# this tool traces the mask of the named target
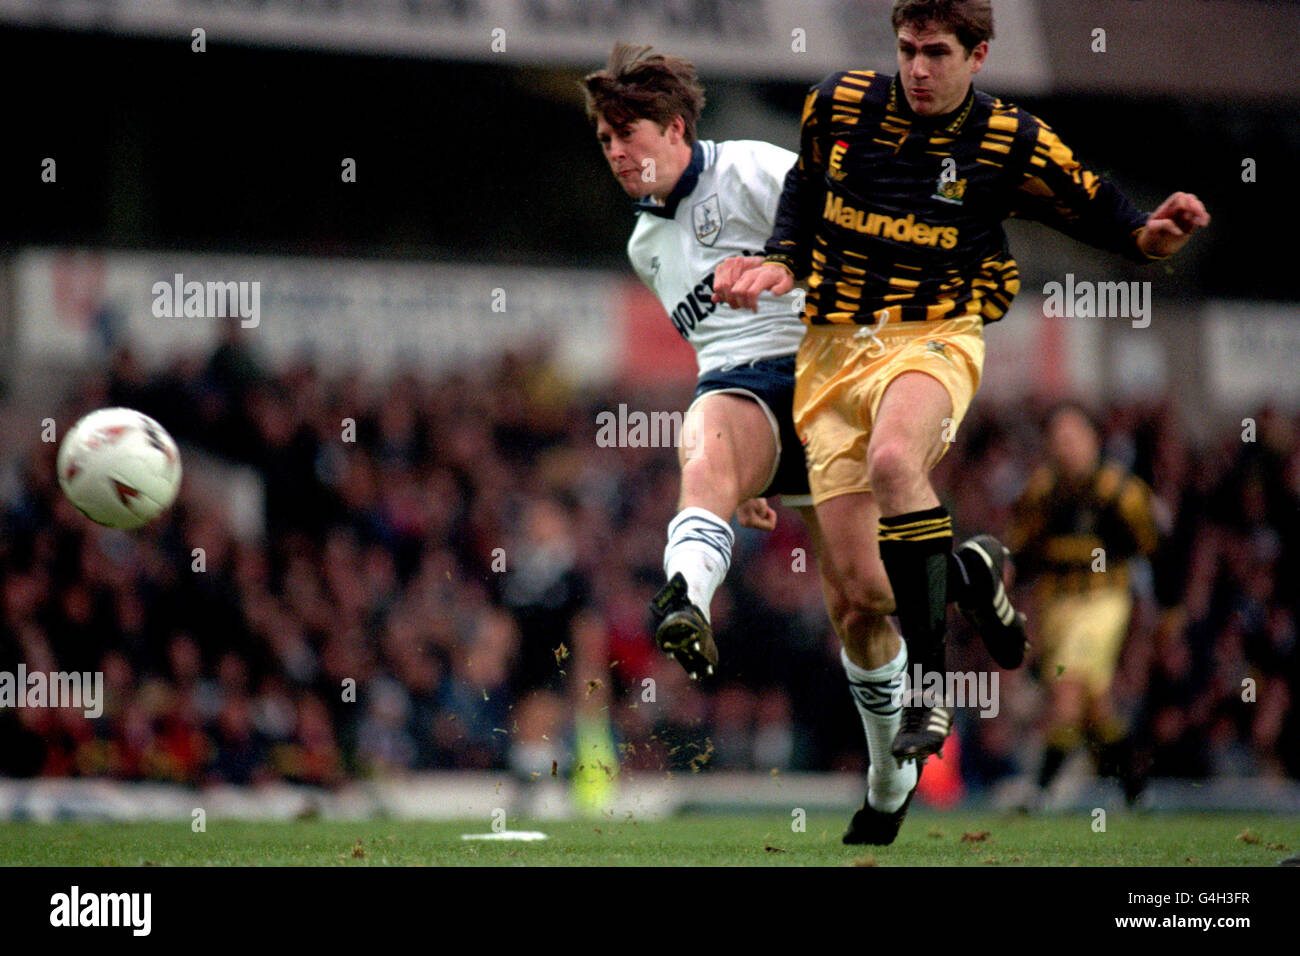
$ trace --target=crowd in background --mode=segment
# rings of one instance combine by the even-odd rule
[[[652,646],[645,605],[661,583],[664,535],[679,490],[674,449],[600,447],[596,415],[622,404],[649,412],[684,409],[690,384],[653,391],[577,391],[557,375],[540,350],[436,377],[406,372],[383,382],[357,374],[327,379],[308,361],[266,368],[233,329],[212,355],[178,359],[162,372],[146,373],[124,347],[103,371],[79,381],[57,417],[62,431],[92,408],[125,404],[158,418],[182,445],[188,471],[180,500],[163,518],[135,533],[93,527],[59,493],[51,441],[11,449],[0,539],[0,669],[102,671],[107,695],[101,718],[71,708],[0,710],[0,775],[105,777],[195,784],[281,780],[329,787],[351,778],[447,768],[509,769],[523,775],[570,770],[577,712],[609,728],[623,769],[656,771],[864,769],[866,749],[823,607],[812,546],[795,513],[782,509],[776,532],[739,531],[732,568],[712,607],[723,666],[713,686],[697,686]],[[1296,643],[1300,547],[1300,421],[1262,409],[1248,439],[1237,429],[1197,445],[1170,403],[1102,408],[1106,452],[1148,482],[1159,497],[1165,536],[1161,552],[1133,576],[1140,601],[1114,693],[1160,776],[1300,775],[1300,657]],[[934,479],[961,535],[1001,528],[1042,447],[1036,403],[997,406],[979,399]],[[1030,666],[1000,676],[1000,713],[993,720],[959,712],[960,770],[974,789],[1034,769],[1045,679]],[[233,518],[231,467],[256,473],[263,493],[258,534]],[[993,669],[977,639],[952,615],[950,667]]]

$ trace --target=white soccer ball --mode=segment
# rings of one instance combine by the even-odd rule
[[[69,501],[92,521],[112,528],[134,529],[157,517],[171,505],[177,496],[182,476],[180,457],[176,444],[164,428],[148,416],[129,408],[98,409],[79,420],[65,436],[57,457],[58,480]]]

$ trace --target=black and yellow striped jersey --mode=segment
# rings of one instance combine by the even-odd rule
[[[1150,556],[1160,543],[1150,489],[1142,480],[1114,463],[1105,463],[1083,482],[1065,482],[1053,469],[1045,466],[1035,470],[1015,505],[1013,521],[1005,539],[1015,558],[1018,576],[1024,579],[1038,578],[1063,590],[1088,590],[1100,587],[1127,587],[1127,560],[1138,555]]]
[[[1026,111],[972,88],[960,108],[942,117],[924,118],[912,113],[896,77],[869,71],[835,73],[809,91],[802,113],[800,156],[786,178],[773,233],[764,249],[769,261],[779,261],[809,283],[804,320],[812,324],[841,323],[875,324],[886,321],[926,321],[980,314],[986,322],[1002,318],[1019,287],[1017,266],[1008,249],[1002,222],[1011,215],[1040,221],[1080,240],[1140,262],[1152,261],[1137,248],[1136,239],[1146,220],[1117,187],[1080,165],[1052,129]]]

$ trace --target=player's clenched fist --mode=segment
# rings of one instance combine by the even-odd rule
[[[762,256],[734,256],[724,260],[715,270],[713,284],[714,293],[711,301],[718,302],[725,301],[725,297],[731,292],[736,281],[748,271],[761,265],[764,261]]]
[[[1174,192],[1150,216],[1138,239],[1138,246],[1149,256],[1164,257],[1174,254],[1182,247],[1193,232],[1208,225],[1210,217],[1203,204],[1193,193]]]
[[[777,515],[764,498],[757,497],[745,500],[737,508],[736,517],[740,526],[765,531],[772,531],[776,527]]]
[[[770,263],[765,264],[762,257],[751,256],[728,258],[715,270],[713,301],[726,303],[734,308],[744,308],[756,312],[758,298],[761,292],[768,291],[777,296],[790,292],[794,285],[794,278],[790,270],[782,266]]]

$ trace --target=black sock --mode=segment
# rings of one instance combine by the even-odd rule
[[[1057,746],[1049,745],[1045,750],[1038,775],[1038,787],[1044,790],[1048,788],[1057,775],[1064,763],[1069,753],[1067,749]]]
[[[939,507],[880,519],[878,532],[881,557],[895,597],[896,611],[903,638],[908,645],[909,671],[919,664],[923,673],[944,672],[944,645],[948,591],[948,572],[952,549],[951,519],[946,509]]]
[[[1090,727],[1086,735],[1089,746],[1095,753],[1097,771],[1100,776],[1123,779],[1129,763],[1129,742],[1122,726],[1116,721],[1111,721],[1100,727]]]

